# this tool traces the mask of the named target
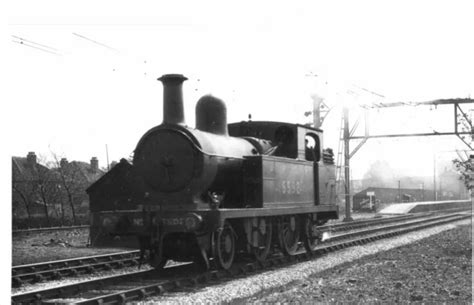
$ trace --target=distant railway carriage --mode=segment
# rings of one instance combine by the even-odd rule
[[[261,122],[251,121],[227,124],[226,107],[222,101],[210,95],[201,98],[196,105],[196,128],[185,126],[182,95],[182,83],[187,79],[181,75],[172,74],[162,76],[159,80],[163,82],[163,123],[146,132],[137,144],[132,163],[123,160],[88,189],[91,203],[91,241],[94,246],[110,246],[114,245],[138,247],[146,254],[150,265],[160,269],[169,258],[176,261],[196,261],[209,268],[211,262],[222,268],[229,268],[237,255],[251,255],[262,262],[267,257],[276,243],[284,254],[293,256],[301,243],[311,252],[320,238],[315,228],[330,219],[338,218],[338,209],[334,202],[335,171],[332,151],[322,149],[322,130],[296,124],[276,122]]]

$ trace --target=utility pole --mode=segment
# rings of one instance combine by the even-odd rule
[[[433,159],[433,165],[434,163],[433,170],[433,174],[434,194],[434,201],[437,201],[437,193],[436,176],[436,154],[434,154]]]
[[[398,181],[398,191],[399,203],[403,202],[402,201],[401,192],[401,184],[399,179]]]
[[[313,120],[314,128],[320,128],[322,124],[320,110],[323,99],[320,97],[315,95],[314,97],[313,95]]]
[[[107,144],[105,145],[106,149],[106,153],[107,165],[107,169],[109,172],[110,168],[109,161],[108,148]]]
[[[442,132],[432,131],[434,132],[419,133],[385,134],[373,135],[369,135],[369,132],[367,116],[365,116],[365,135],[355,136],[353,134],[357,128],[359,121],[357,120],[349,132],[349,117],[348,108],[344,107],[341,121],[340,138],[343,138],[339,143],[337,167],[338,169],[337,176],[337,181],[342,181],[342,167],[344,166],[344,173],[345,179],[344,183],[345,189],[345,197],[346,217],[343,221],[351,221],[352,219],[350,215],[351,211],[350,184],[350,177],[349,173],[350,159],[366,142],[368,139],[383,138],[406,137],[439,136],[455,135],[472,150],[471,144],[462,137],[467,134],[472,137],[474,129],[474,125],[466,113],[461,107],[461,105],[474,103],[474,99],[454,98],[456,99],[441,99],[425,102],[405,102],[383,103],[375,103],[363,107],[367,109],[372,108],[385,108],[407,106],[436,105],[435,106],[454,105],[454,131]],[[464,120],[463,122],[469,127],[467,131],[461,130],[456,126],[462,122],[458,118],[458,113]],[[356,146],[352,152],[349,152],[349,144],[350,140],[361,140],[361,142]],[[434,175],[435,201],[437,200],[436,183],[436,169],[434,169]],[[383,96],[366,89],[359,88],[374,95]],[[344,155],[344,165],[342,163],[343,153]],[[304,114],[307,116],[312,112],[308,112]],[[348,91],[349,95],[353,93]],[[433,161],[436,165],[436,160]]]
[[[350,183],[350,163],[349,140],[350,135],[349,128],[349,111],[347,106],[344,106],[343,110],[344,128],[343,136],[344,140],[344,176],[345,182],[344,180],[345,186],[345,217],[343,221],[352,221],[351,212],[351,206]]]
[[[422,182],[421,187],[421,192],[422,190],[421,198],[423,202],[424,200],[424,182]]]

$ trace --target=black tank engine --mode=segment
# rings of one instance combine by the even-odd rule
[[[158,79],[163,83],[163,122],[145,133],[136,146],[132,163],[124,159],[87,190],[90,197],[91,221],[90,237],[93,246],[123,246],[140,248],[150,264],[157,268],[163,267],[167,260],[182,261],[195,261],[209,268],[211,263],[226,269],[231,266],[236,256],[245,255],[263,261],[277,245],[284,254],[293,255],[301,244],[311,252],[320,239],[317,227],[330,219],[338,218],[338,209],[335,203],[335,169],[332,150],[322,150],[322,130],[296,124],[265,121],[249,121],[227,124],[226,106],[223,101],[210,95],[204,96],[196,104],[196,129],[185,125],[182,86],[186,78],[177,74],[169,74]]]

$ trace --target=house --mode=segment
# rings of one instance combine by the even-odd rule
[[[136,191],[138,189],[134,174],[132,170],[132,166],[126,159],[121,159],[120,162],[87,189],[87,192],[90,198],[90,209],[92,212],[104,210],[120,210],[135,209],[136,207],[130,198],[137,196]]]
[[[26,157],[12,157],[12,213],[14,226],[29,227],[39,225],[57,225],[69,222],[73,217],[71,202],[74,208],[74,219],[80,216],[82,222],[87,221],[89,213],[89,200],[85,190],[103,175],[104,171],[100,170],[98,159],[94,156],[89,163],[78,161],[69,162],[64,157],[52,167],[40,164],[35,152],[29,152]],[[30,220],[35,220],[33,224]]]
[[[468,190],[465,185],[459,174],[451,168],[446,167],[443,172],[440,173],[438,179],[437,188],[438,196],[447,199],[464,199],[469,197]]]
[[[73,161],[69,162],[66,158],[62,158],[59,163],[59,166],[54,169],[62,179],[63,187],[68,187],[70,192],[73,197],[72,200],[82,212],[87,212],[89,205],[89,197],[87,196],[86,189],[92,184],[103,176],[104,172],[99,167],[99,162],[96,157],[92,157],[89,163],[81,161]]]
[[[58,204],[60,200],[60,191],[58,187],[60,182],[59,178],[52,170],[45,166],[38,163],[36,154],[30,151],[26,157],[12,157],[12,206],[13,218],[45,217],[46,213],[50,216],[54,216]]]

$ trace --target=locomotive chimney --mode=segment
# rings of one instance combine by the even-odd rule
[[[210,95],[205,95],[199,99],[196,105],[196,129],[216,134],[223,135],[228,135],[227,116],[227,112],[225,103],[220,99]]]
[[[187,78],[180,74],[166,74],[157,79],[163,83],[163,124],[184,124],[184,108],[183,103],[182,84]]]

